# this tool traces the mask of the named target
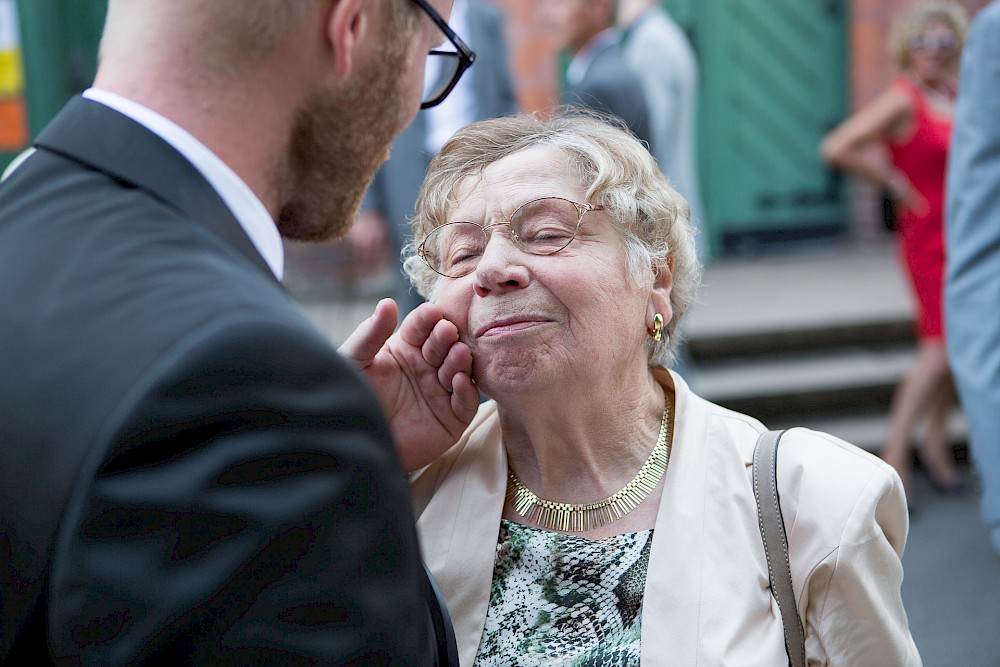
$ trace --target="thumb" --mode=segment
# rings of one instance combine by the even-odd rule
[[[395,330],[398,318],[398,307],[392,299],[382,299],[376,306],[373,315],[361,323],[338,349],[339,353],[346,358],[352,361],[361,369],[367,368]]]

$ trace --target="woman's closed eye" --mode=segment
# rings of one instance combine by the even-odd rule
[[[524,226],[518,231],[517,238],[523,244],[539,245],[556,244],[563,246],[574,234],[575,230],[555,221],[532,221],[532,223]]]
[[[441,255],[444,267],[452,269],[476,264],[483,254],[484,246],[483,239],[466,238],[459,240],[455,240],[442,249]]]

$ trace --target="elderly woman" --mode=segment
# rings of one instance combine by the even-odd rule
[[[456,134],[433,161],[419,199],[407,269],[419,292],[440,307],[473,353],[473,379],[489,397],[457,444],[410,476],[424,556],[440,584],[453,616],[463,665],[558,664],[615,665],[785,665],[782,621],[771,593],[750,475],[752,451],[763,424],[694,396],[681,377],[666,370],[679,321],[691,306],[700,274],[685,202],[668,184],[643,146],[627,132],[593,118],[563,115],[550,120],[522,116],[475,123]],[[899,594],[907,517],[901,481],[889,465],[829,435],[796,428],[784,436],[777,478],[790,547],[791,572],[811,665],[919,665]]]

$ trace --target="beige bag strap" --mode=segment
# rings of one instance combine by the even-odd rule
[[[776,477],[777,448],[784,431],[771,431],[761,434],[755,447],[753,458],[753,483],[760,530],[764,545],[771,591],[778,605],[784,628],[786,653],[791,667],[802,667],[806,665],[803,627],[798,612],[793,590],[788,554],[788,542],[780,508]]]

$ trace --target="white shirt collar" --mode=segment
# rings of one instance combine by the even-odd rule
[[[114,93],[94,88],[90,88],[83,93],[84,97],[112,108],[141,124],[164,140],[184,156],[208,181],[232,212],[249,238],[279,281],[283,278],[284,260],[284,250],[279,232],[273,220],[261,201],[237,174],[207,147],[182,127],[149,108]]]

